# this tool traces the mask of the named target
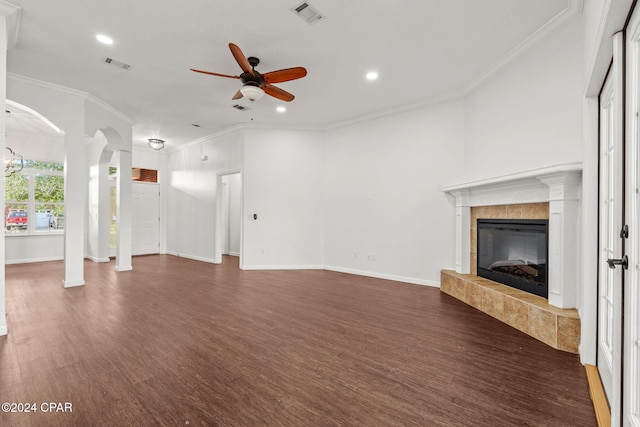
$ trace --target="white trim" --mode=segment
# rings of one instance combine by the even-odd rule
[[[85,281],[83,280],[67,281],[63,280],[62,283],[63,283],[63,287],[66,288],[76,287],[83,286],[85,285]]]
[[[574,162],[572,163],[567,163],[554,165],[500,176],[463,183],[452,185],[442,188],[442,191],[449,192],[486,186],[508,182],[531,179],[537,180],[538,177],[551,174],[582,171],[582,162]]]
[[[132,126],[136,124],[137,121],[89,93],[48,82],[8,72],[7,75],[7,81],[13,80],[14,81],[36,86],[46,89],[55,91],[82,98],[98,107],[106,110],[115,115]]]
[[[368,271],[357,270],[353,269],[334,266],[325,266],[324,269],[330,271],[338,272],[356,275],[376,278],[412,284],[440,288],[440,282],[395,275]]]
[[[178,257],[185,258],[208,263],[216,264],[215,260],[212,258],[203,257],[199,256],[175,252],[167,250],[165,255],[170,255]]]
[[[59,128],[48,119],[42,115],[38,112],[24,105],[6,98],[6,104],[13,107],[17,108],[29,113],[39,119],[53,130],[56,134],[64,134],[66,133]]]
[[[323,270],[326,268],[322,265],[245,265],[240,267],[243,270]]]
[[[84,98],[85,98],[90,94],[78,90],[59,85],[28,77],[8,72],[7,73],[7,81],[14,81],[28,84],[46,89],[52,90],[74,96]]]
[[[323,130],[334,130],[342,127],[370,121],[376,119],[381,118],[408,111],[413,110],[432,105],[440,104],[446,102],[455,100],[463,97],[469,92],[465,89],[459,89],[443,94],[434,96],[411,103],[398,106],[394,106],[366,114],[335,122],[329,123],[323,126]]]
[[[587,97],[597,97],[604,82],[613,54],[612,36],[617,32],[622,30],[631,7],[633,0],[605,0],[603,4],[595,42],[593,44],[593,51],[588,59],[588,65],[586,69],[584,95]]]
[[[106,257],[107,258],[103,258],[91,256],[86,256],[86,258],[94,262],[99,263],[103,263],[110,262],[110,258]]]
[[[228,252],[230,253],[224,255],[233,256],[239,257],[240,255],[240,253],[238,252]]]
[[[4,265],[22,264],[35,263],[39,262],[62,261],[64,257],[45,257],[43,258],[30,258],[26,259],[6,260]]]
[[[0,325],[0,336],[4,336],[8,335],[8,326],[6,325]]]
[[[532,34],[520,43],[505,55],[492,64],[470,82],[462,91],[465,95],[479,87],[526,51],[534,46],[554,31],[570,23],[582,13],[583,0],[567,0],[567,7]]]
[[[20,21],[21,21],[22,8],[12,4],[3,0],[0,0],[0,15],[5,16],[7,27],[7,50],[11,49],[16,47],[18,39]]]

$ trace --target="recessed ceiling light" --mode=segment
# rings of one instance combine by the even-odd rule
[[[97,36],[96,34],[96,39],[100,42],[104,44],[111,45],[113,44],[113,39],[107,36],[102,34],[98,34]]]
[[[373,71],[366,73],[366,79],[372,81],[372,80],[376,80],[378,77],[378,73],[374,71]]]
[[[276,108],[277,112],[282,113],[286,112],[286,107],[282,106],[279,106]]]

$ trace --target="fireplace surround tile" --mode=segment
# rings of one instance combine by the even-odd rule
[[[448,294],[537,339],[557,349],[577,354],[580,338],[580,320],[576,309],[562,309],[549,305],[546,299],[478,276],[458,273],[452,270],[441,270],[441,292]],[[482,298],[481,305],[478,305],[478,297],[480,291]]]

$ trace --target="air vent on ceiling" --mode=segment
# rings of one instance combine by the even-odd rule
[[[241,111],[243,111],[249,109],[249,108],[238,104],[234,104],[236,105],[233,105],[233,108],[237,109]]]
[[[313,7],[307,2],[303,2],[296,7],[291,10],[298,15],[302,19],[311,25],[323,19],[324,19],[324,15],[320,13]]]
[[[130,66],[132,65],[124,63],[120,61],[118,61],[112,58],[107,57],[104,60],[105,63],[113,65],[123,69],[128,70],[132,67]]]

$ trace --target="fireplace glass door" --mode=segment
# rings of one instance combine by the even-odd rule
[[[547,220],[514,220],[478,219],[477,228],[477,257],[478,275],[533,294],[548,298],[547,272],[548,268],[547,263],[548,240],[547,233],[548,227]]]

